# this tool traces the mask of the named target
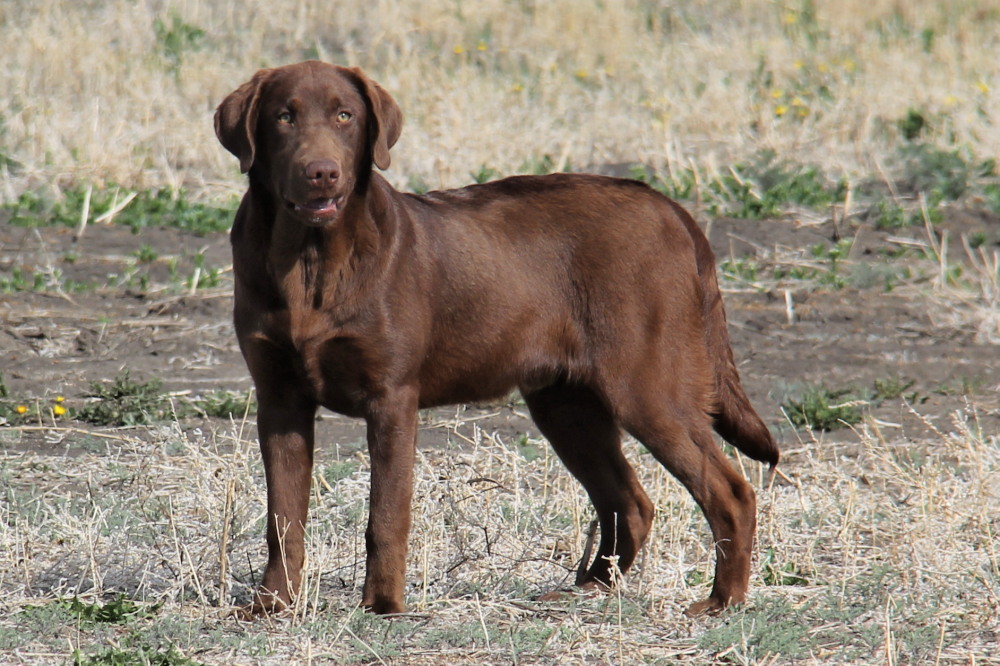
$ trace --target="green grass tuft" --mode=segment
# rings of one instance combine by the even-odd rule
[[[201,397],[186,401],[185,405],[199,416],[223,418],[241,418],[246,414],[256,414],[256,401],[252,399],[252,392],[237,392],[222,390],[216,390]]]
[[[857,403],[857,398],[850,396],[850,390],[832,390],[825,387],[812,386],[804,390],[799,398],[789,398],[782,404],[782,408],[793,425],[819,430],[828,431],[859,423],[862,419],[862,414]]]
[[[233,218],[234,209],[193,202],[184,190],[172,190],[168,188],[141,191],[125,204],[129,194],[118,187],[90,188],[89,216],[92,221],[108,214],[114,223],[129,227],[135,232],[148,227],[163,227],[176,228],[200,234],[228,231]],[[27,227],[58,226],[74,227],[79,225],[86,202],[88,187],[80,184],[56,194],[41,190],[23,192],[14,202],[4,205],[2,209],[10,214],[10,224]]]
[[[140,646],[134,647],[110,647],[98,652],[88,655],[77,649],[72,655],[72,666],[199,666],[200,663],[183,656],[176,648],[172,646],[165,650]]]
[[[75,413],[75,419],[96,425],[109,426],[128,426],[154,423],[169,417],[169,402],[161,392],[162,382],[155,378],[145,382],[138,382],[131,379],[128,369],[123,369],[115,379],[109,382],[92,382],[89,397],[93,399]]]
[[[105,624],[123,624],[133,619],[153,616],[159,608],[159,605],[147,606],[137,604],[123,594],[119,594],[112,600],[106,603],[94,602],[85,602],[76,597],[56,602],[81,622]]]

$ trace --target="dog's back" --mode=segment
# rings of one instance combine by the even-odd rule
[[[696,358],[707,363],[702,298],[693,238],[666,198],[639,182],[580,174],[555,174],[547,176],[521,176],[456,190],[407,197],[417,240],[408,260],[427,264],[419,270],[435,274],[436,280],[428,288],[433,329],[423,375],[427,404],[448,403],[456,396],[436,393],[435,386],[466,385],[461,375],[477,376],[476,400],[516,387],[526,390],[568,377],[580,382],[605,381],[610,368],[626,373],[645,362],[651,344],[662,346],[678,365]],[[715,382],[708,378],[703,392],[708,400]]]
[[[715,257],[703,233],[686,210],[638,181],[579,174],[557,174],[546,176],[519,176],[465,188],[412,197],[412,208],[443,272],[437,299],[435,349],[444,353],[428,356],[431,376],[442,374],[442,366],[453,365],[474,376],[495,378],[498,392],[509,388],[501,378],[509,373],[523,390],[533,381],[541,386],[561,375],[587,382],[608,352],[627,364],[640,359],[621,358],[623,347],[642,355],[645,339],[655,330],[660,343],[674,348],[685,335],[699,331],[703,346],[686,341],[674,352],[708,358],[712,369],[713,400],[704,404],[721,436],[751,458],[776,465],[779,453],[773,438],[747,399],[732,355],[724,308],[716,276]],[[482,398],[493,397],[489,385],[477,383]],[[448,342],[462,340],[461,350]],[[472,339],[482,347],[467,347]]]

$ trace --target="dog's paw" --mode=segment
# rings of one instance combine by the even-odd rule
[[[695,603],[690,606],[684,611],[684,615],[689,617],[710,616],[714,616],[723,612],[728,607],[725,603],[713,597],[711,597]]]
[[[368,612],[380,615],[393,615],[406,613],[406,609],[403,603],[397,600],[385,598],[378,598],[380,599],[370,600],[366,599],[362,601],[362,607]]]
[[[281,613],[289,609],[290,605],[284,601],[277,595],[273,593],[263,591],[259,591],[254,594],[254,598],[251,603],[235,608],[230,614],[238,620],[245,622],[253,621],[262,617],[276,615]]]

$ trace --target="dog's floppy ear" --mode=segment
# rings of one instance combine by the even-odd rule
[[[223,146],[239,159],[242,174],[248,172],[253,164],[255,155],[255,134],[262,87],[274,70],[265,69],[259,71],[248,81],[229,94],[217,108],[214,119],[216,135]]]
[[[369,119],[369,140],[372,147],[372,156],[374,164],[383,171],[388,168],[391,161],[389,151],[399,138],[402,128],[403,118],[401,110],[390,94],[364,74],[361,69],[355,67],[348,70],[357,81],[362,91],[368,99],[372,112],[373,117]]]

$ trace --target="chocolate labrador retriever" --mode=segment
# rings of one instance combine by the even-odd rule
[[[401,111],[389,94],[360,71],[312,61],[258,72],[223,101],[215,115],[216,135],[249,175],[249,187],[238,210],[231,236],[234,256],[236,333],[259,397],[258,427],[267,485],[269,559],[249,613],[276,611],[294,602],[300,584],[314,445],[314,421],[318,406],[365,420],[372,472],[363,605],[377,613],[402,613],[418,409],[440,405],[493,399],[519,389],[538,428],[587,491],[597,511],[602,533],[594,562],[577,583],[586,591],[611,584],[613,554],[623,572],[633,563],[650,530],[654,508],[621,450],[621,431],[631,433],[691,492],[710,524],[716,548],[716,575],[710,596],[687,610],[692,614],[717,612],[746,597],[755,524],[755,493],[714,442],[711,429],[752,458],[775,465],[780,455],[774,441],[744,393],[733,358],[711,248],[691,216],[676,203],[638,182],[579,174],[515,177],[456,190],[417,195],[397,192],[372,168],[386,169],[402,123]]]

